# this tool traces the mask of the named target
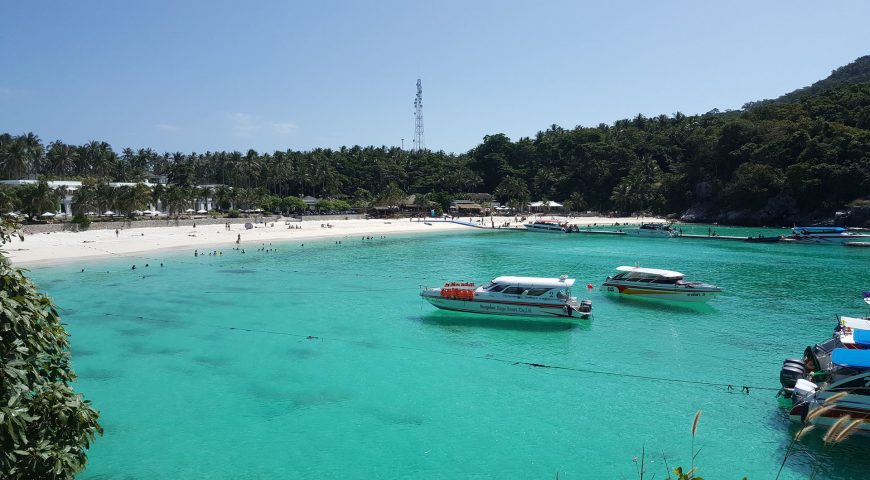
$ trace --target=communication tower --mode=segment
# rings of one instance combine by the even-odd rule
[[[417,79],[417,91],[414,104],[415,108],[415,126],[414,149],[419,152],[425,148],[424,135],[422,105],[422,86],[421,79]]]

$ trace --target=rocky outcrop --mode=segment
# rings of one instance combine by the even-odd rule
[[[693,207],[683,212],[679,217],[679,221],[687,223],[711,223],[715,221],[715,216],[706,207]]]
[[[838,224],[851,227],[870,228],[870,200],[858,200],[849,205],[846,211],[837,212],[836,219]]]

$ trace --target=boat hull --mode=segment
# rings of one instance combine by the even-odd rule
[[[554,228],[538,227],[527,225],[525,225],[526,230],[533,232],[554,233],[559,234],[563,233],[567,233],[567,230],[563,228]]]
[[[588,318],[589,314],[582,314],[564,305],[554,304],[544,304],[501,302],[486,300],[474,300],[452,299],[436,296],[422,295],[425,299],[435,307],[446,310],[480,314],[548,318]]]
[[[858,235],[853,234],[849,235],[827,236],[801,236],[793,237],[797,242],[804,243],[808,243],[834,245],[843,245],[847,243],[866,243],[870,242],[870,235]]]
[[[827,410],[813,418],[810,423],[814,425],[829,427],[835,423],[843,416],[848,416],[854,419],[865,419],[858,431],[865,433],[870,432],[870,396],[866,395],[866,388],[859,388],[855,389],[842,389],[837,392],[848,392],[847,396],[833,402],[825,403],[828,397],[832,396],[835,392],[824,390],[816,393],[808,398],[792,398],[794,404],[789,413],[790,419],[797,422],[804,422],[809,413],[824,406],[831,406]],[[866,380],[861,378],[862,383]]]
[[[623,230],[625,234],[630,236],[662,238],[671,238],[676,236],[676,233],[672,231],[660,230],[629,229]]]
[[[606,293],[630,297],[649,298],[663,300],[685,302],[705,302],[711,300],[720,294],[722,291],[706,289],[688,288],[672,289],[650,286],[626,285],[605,282],[602,287]]]
[[[751,243],[776,243],[782,240],[782,236],[775,236],[773,237],[747,237],[744,241]]]

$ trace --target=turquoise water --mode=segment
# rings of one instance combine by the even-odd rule
[[[703,410],[696,441],[698,473],[708,478],[773,478],[793,432],[771,389],[777,388],[780,362],[830,334],[836,314],[865,314],[859,293],[868,287],[869,250],[822,246],[677,239],[646,239],[591,235],[549,235],[519,232],[471,232],[464,234],[380,238],[277,244],[275,252],[225,250],[219,258],[183,252],[32,269],[31,276],[55,299],[71,334],[77,388],[99,408],[106,434],[93,445],[83,479],[450,478],[592,478],[636,478],[634,458],[647,453],[647,475],[665,478],[663,452],[670,466],[690,464],[691,424],[695,410]],[[553,276],[565,273],[597,287],[617,265],[635,264],[674,269],[724,288],[726,294],[707,305],[693,307],[614,297],[576,287],[575,294],[594,300],[594,319],[583,323],[555,323],[437,311],[418,297],[419,285],[435,286],[449,280],[486,280],[501,274]],[[870,441],[862,439],[832,449],[811,437],[787,466],[781,478],[805,478],[816,461],[824,479],[862,478],[870,466]],[[733,394],[721,387],[613,375],[624,374],[736,385]],[[756,234],[762,230],[718,227],[718,234]],[[518,361],[576,368],[587,372],[513,364]]]

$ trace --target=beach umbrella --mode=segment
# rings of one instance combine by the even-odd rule
[[[109,210],[106,211],[102,214],[106,216],[112,216],[116,214],[113,211]]]
[[[257,209],[251,210],[256,213],[262,212],[263,211],[259,208],[255,208]]]
[[[195,213],[195,210],[191,208],[189,208],[184,211],[187,213]]]
[[[55,214],[50,212],[45,212],[40,216],[50,218],[55,216]]]
[[[206,214],[208,213],[207,210],[201,209],[196,212],[196,213],[201,214]]]
[[[136,215],[142,215],[143,213],[144,212],[137,210],[135,210],[131,212],[131,214]]]
[[[8,217],[17,218],[19,215],[13,212],[8,212],[10,213],[3,214]]]
[[[253,229],[253,224],[249,223],[245,223],[245,225],[244,225],[246,229]]]

